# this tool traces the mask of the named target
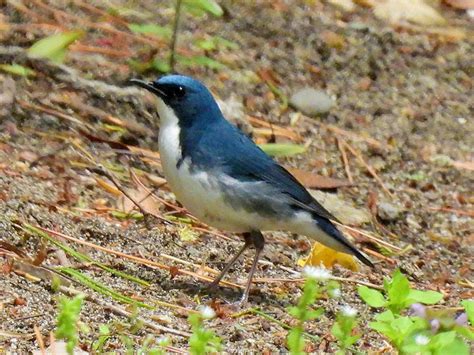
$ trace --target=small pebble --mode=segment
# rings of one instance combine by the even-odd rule
[[[387,221],[394,221],[398,219],[402,211],[402,208],[398,206],[391,203],[385,202],[380,202],[378,206],[378,215],[382,220]]]
[[[331,109],[334,105],[334,101],[328,94],[321,90],[314,89],[314,88],[307,87],[297,91],[291,96],[290,100],[290,104],[298,110],[302,112],[306,115],[311,116],[327,114]]]

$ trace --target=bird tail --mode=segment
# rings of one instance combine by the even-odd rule
[[[319,216],[313,216],[319,228],[332,239],[330,247],[355,256],[363,263],[368,266],[374,267],[374,264],[363,254],[344,237],[343,235],[329,219],[323,218]]]

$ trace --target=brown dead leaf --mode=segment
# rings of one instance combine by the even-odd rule
[[[263,68],[259,70],[258,69],[257,73],[263,81],[270,83],[274,85],[277,85],[281,83],[281,81],[277,76],[277,75],[272,69],[268,68]]]
[[[455,167],[459,169],[464,169],[473,171],[474,169],[474,161],[453,161],[452,164]]]
[[[139,204],[142,209],[146,212],[152,215],[161,215],[160,206],[160,202],[156,201],[153,194],[150,194],[150,191],[143,186],[138,185],[135,189],[128,189],[127,192],[132,199]],[[135,203],[128,198],[122,195],[117,202],[117,207],[124,212],[129,213],[136,207]]]
[[[446,23],[445,19],[432,7],[423,0],[387,0],[383,1],[378,1],[375,5],[373,10],[376,17],[389,23],[394,25],[398,25],[406,23],[410,23],[427,26],[442,25]]]
[[[465,10],[470,9],[474,9],[474,0],[443,0],[444,3],[448,5],[457,9],[461,9]]]
[[[31,151],[22,151],[19,155],[19,157],[20,159],[30,163],[33,162],[38,159],[38,155],[35,153]]]
[[[353,0],[354,3],[360,6],[368,8],[371,8],[375,6],[375,0]]]
[[[33,265],[37,266],[41,265],[44,260],[46,259],[47,255],[47,249],[46,247],[42,242],[37,254],[32,262]]]
[[[179,268],[175,266],[171,266],[169,270],[171,279],[173,279],[180,273]]]
[[[292,168],[288,169],[302,184],[308,188],[323,189],[335,189],[341,187],[352,186],[353,184],[346,180],[338,179],[327,177],[309,172],[296,168]]]
[[[25,299],[20,297],[16,297],[18,298],[15,298],[13,304],[16,306],[23,306],[27,304],[25,303],[27,303]]]
[[[334,32],[330,31],[323,31],[321,34],[321,38],[325,43],[328,47],[336,49],[343,49],[346,43],[344,37]]]

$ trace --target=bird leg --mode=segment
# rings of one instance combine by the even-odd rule
[[[241,304],[247,302],[254,273],[255,273],[259,258],[264,248],[265,243],[265,239],[260,231],[253,231],[249,233],[249,238],[253,245],[255,246],[256,252],[248,278],[246,287],[244,292],[240,301]],[[247,237],[246,242],[247,244]]]
[[[232,258],[225,266],[223,270],[221,272],[213,281],[209,286],[210,290],[218,286],[221,280],[229,270],[235,263],[246,249],[253,244],[251,233],[245,233],[243,234],[245,241],[245,243],[237,253]]]

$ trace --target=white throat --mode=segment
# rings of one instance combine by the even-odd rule
[[[179,191],[183,188],[180,183],[180,178],[177,167],[178,161],[181,159],[182,155],[180,144],[180,130],[179,121],[173,110],[164,103],[160,98],[158,101],[158,112],[160,117],[159,148],[163,172],[173,192]]]

